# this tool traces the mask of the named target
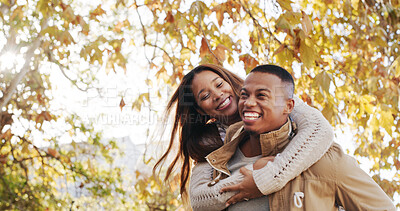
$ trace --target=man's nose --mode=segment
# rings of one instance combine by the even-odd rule
[[[253,97],[249,97],[245,100],[244,105],[247,107],[252,107],[256,105],[256,103]]]

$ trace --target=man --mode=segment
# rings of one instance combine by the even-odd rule
[[[261,175],[256,171],[267,163],[268,158],[258,160],[253,166],[254,173],[244,168],[239,169],[244,175],[244,181],[238,185],[223,188],[221,192],[232,191],[240,191],[237,195],[228,200],[228,210],[239,210],[244,209],[253,210],[337,210],[338,205],[343,206],[345,210],[395,210],[394,205],[380,187],[363,171],[359,167],[355,160],[343,152],[339,145],[334,144],[319,161],[290,182],[281,190],[273,194],[255,199],[248,199],[262,196],[259,188],[267,184],[263,184]],[[295,124],[287,117],[294,107],[293,93],[294,85],[291,75],[285,69],[272,65],[262,65],[253,69],[246,79],[240,94],[239,105],[239,112],[243,121],[231,126],[228,130],[226,138],[227,142],[224,146],[207,156],[207,160],[211,160],[211,164],[217,171],[227,172],[227,165],[233,166],[244,159],[259,156],[275,156],[282,151],[290,142],[291,137],[294,133]],[[245,200],[238,202],[241,198]],[[244,154],[241,158],[240,153]]]

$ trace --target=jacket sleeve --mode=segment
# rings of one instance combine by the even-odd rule
[[[264,168],[253,171],[253,178],[259,190],[265,195],[273,193],[281,189],[291,180],[307,169],[320,159],[327,151],[333,142],[333,130],[331,126],[320,111],[307,105],[298,98],[295,98],[295,107],[291,114],[291,116],[298,128],[298,132],[290,142],[283,152],[276,156],[274,161],[268,163]]]
[[[205,210],[209,211],[216,210],[222,210],[226,208],[225,204],[228,199],[238,192],[228,192],[221,194],[219,193],[220,189],[226,186],[233,185],[240,183],[243,179],[243,175],[238,171],[232,174],[231,176],[221,180],[213,186],[208,187],[208,185],[212,179],[213,168],[206,162],[197,163],[193,168],[189,186],[189,195],[191,206],[194,211]],[[247,168],[252,169],[251,165],[248,165]]]
[[[334,165],[338,168],[336,171],[337,178],[336,183],[336,192],[337,202],[344,207],[345,210],[370,210],[368,211],[387,210],[394,211],[395,209],[393,202],[390,199],[377,183],[365,172],[361,169],[355,159],[349,156],[344,155],[338,165]]]

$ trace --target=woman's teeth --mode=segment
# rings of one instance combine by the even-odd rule
[[[217,109],[223,108],[224,107],[230,103],[230,98],[228,97],[223,103],[219,105]]]

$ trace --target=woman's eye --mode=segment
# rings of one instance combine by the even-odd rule
[[[224,82],[221,82],[217,84],[217,87],[221,87],[223,83]]]
[[[209,94],[204,95],[201,99],[202,100],[206,100],[209,96]]]
[[[246,98],[247,96],[247,94],[245,93],[240,93],[240,98]]]

